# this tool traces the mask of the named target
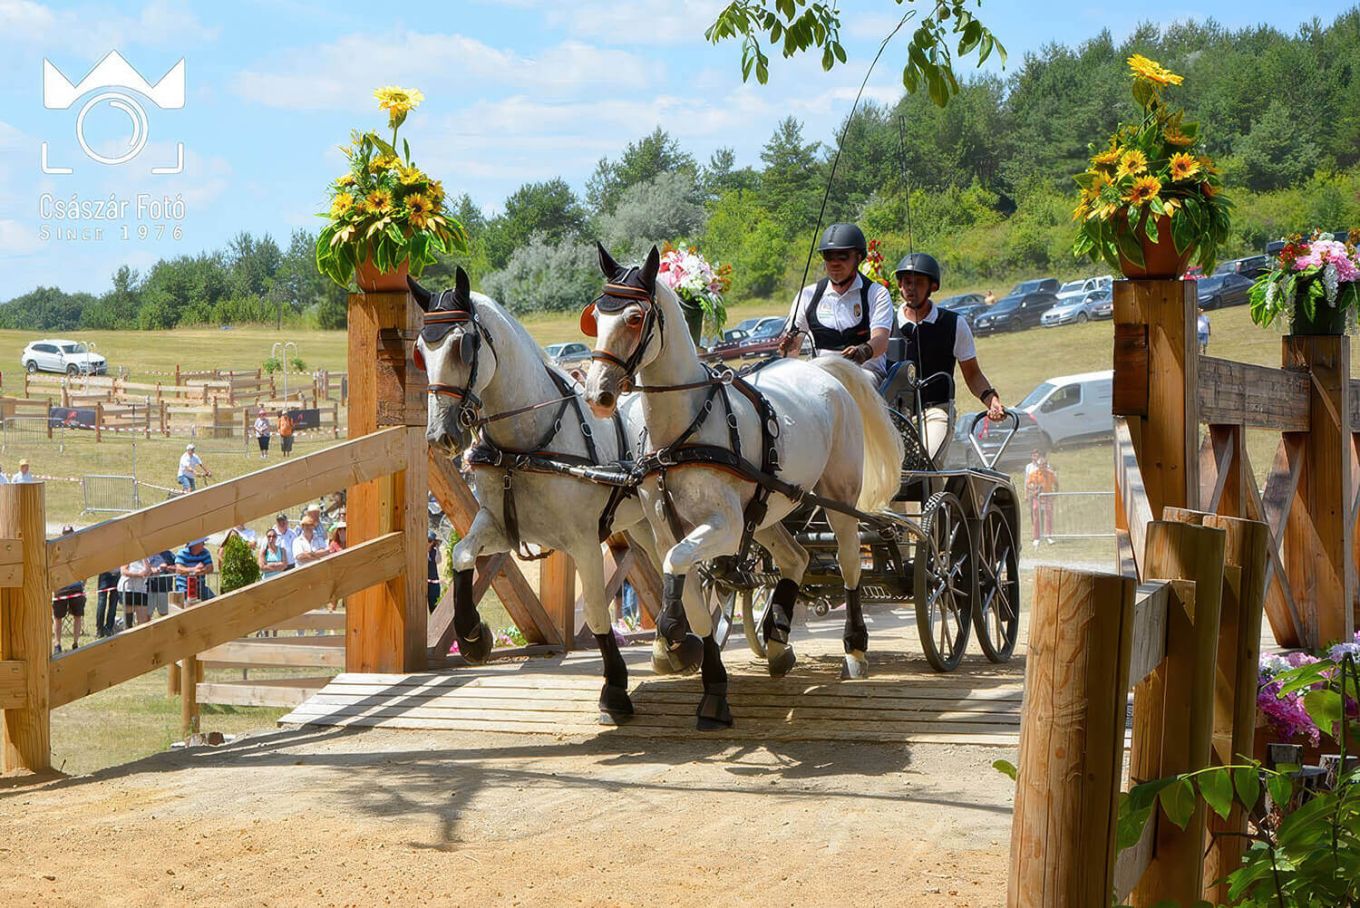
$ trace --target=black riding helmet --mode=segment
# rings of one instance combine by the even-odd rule
[[[865,236],[857,225],[845,223],[835,223],[827,227],[822,236],[818,252],[823,252],[839,250],[854,250],[859,252],[862,257],[867,258],[867,242]]]
[[[931,255],[923,253],[911,253],[900,260],[895,271],[895,275],[899,276],[904,273],[917,273],[929,277],[933,283],[932,292],[939,290],[942,282],[940,265]]]

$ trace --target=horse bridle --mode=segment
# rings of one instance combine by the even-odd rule
[[[425,313],[421,333],[427,342],[442,342],[449,332],[461,325],[471,325],[460,336],[460,344],[457,354],[460,361],[469,365],[468,381],[461,386],[432,382],[427,385],[428,394],[449,396],[458,400],[455,419],[462,428],[470,430],[477,425],[482,402],[473,390],[477,378],[482,338],[495,352],[491,339],[476,316],[475,310],[433,310]]]
[[[655,328],[659,325],[664,332],[664,316],[656,304],[653,293],[641,288],[618,282],[607,282],[601,295],[589,304],[596,309],[610,314],[621,311],[629,304],[636,302],[642,307],[644,314],[638,342],[633,352],[625,360],[605,350],[594,349],[591,354],[592,362],[603,362],[623,370],[624,377],[620,384],[621,389],[626,392],[633,389],[634,377]],[[602,308],[600,303],[609,298],[629,301],[617,306]]]

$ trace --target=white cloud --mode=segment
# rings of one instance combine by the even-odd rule
[[[642,47],[650,45],[701,44],[705,42],[704,32],[725,4],[725,0],[691,0],[685,3],[677,3],[672,0],[634,0],[627,2],[612,0],[579,0],[573,3],[563,3],[558,0],[515,0],[513,5],[534,8],[544,16],[548,24],[564,28],[573,35],[590,38],[601,43]]]
[[[41,45],[61,47],[63,53],[78,55],[101,54],[114,47],[143,46],[187,47],[215,39],[219,30],[203,24],[187,5],[167,0],[149,0],[133,15],[110,12],[105,6],[57,10],[33,0],[0,0],[0,47],[11,46],[17,50],[35,49]]]
[[[0,258],[13,258],[26,255],[40,248],[42,244],[38,237],[36,230],[30,225],[26,225],[14,220],[0,219]]]
[[[439,84],[482,84],[510,90],[532,88],[550,96],[565,96],[585,89],[602,95],[621,90],[644,88],[662,76],[661,66],[624,51],[597,48],[571,40],[531,57],[504,51],[463,35],[401,31],[383,38],[365,34],[346,35],[326,45],[286,51],[265,64],[241,71],[233,84],[239,95],[267,106],[298,110],[357,109],[371,107],[373,88],[393,83],[427,88]]]

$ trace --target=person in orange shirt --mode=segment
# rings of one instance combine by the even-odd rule
[[[1025,484],[1027,499],[1030,505],[1032,533],[1032,545],[1038,548],[1041,538],[1046,538],[1049,544],[1054,544],[1053,531],[1054,506],[1053,499],[1044,493],[1052,493],[1058,491],[1058,482],[1056,471],[1048,462],[1046,455],[1038,449],[1033,449],[1031,463],[1026,466],[1025,475]]]

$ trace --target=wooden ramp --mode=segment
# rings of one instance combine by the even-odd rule
[[[889,743],[941,743],[1016,746],[1018,739],[1024,665],[1022,656],[998,667],[970,654],[954,674],[937,674],[926,665],[905,615],[884,613],[871,620],[871,679],[858,682],[840,681],[840,619],[834,615],[794,632],[800,662],[786,679],[772,679],[746,648],[738,626],[723,655],[730,674],[729,699],[737,724],[730,730],[705,734],[736,740],[852,740]],[[598,726],[596,702],[601,684],[598,653],[590,651],[408,675],[342,674],[284,718],[280,724],[467,730],[551,734],[691,737],[696,734],[694,713],[702,688],[698,677],[658,677],[649,670],[649,646],[625,648],[636,717],[620,727]]]

